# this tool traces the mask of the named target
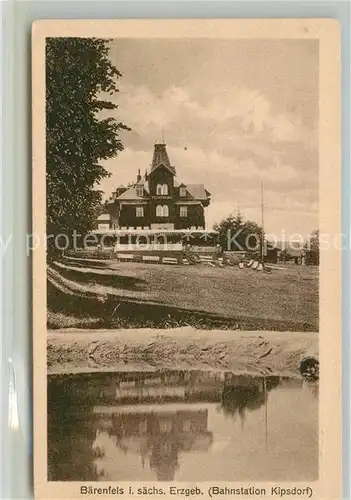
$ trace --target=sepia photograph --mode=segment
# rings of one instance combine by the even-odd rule
[[[79,482],[75,497],[89,493],[83,482],[118,484],[117,495],[178,495],[177,482],[194,486],[193,496],[266,496],[279,494],[259,485],[293,483],[296,496],[311,496],[313,484],[320,480],[320,386],[321,279],[325,234],[321,238],[320,67],[320,40],[316,37],[252,36],[248,37],[202,36],[110,36],[111,28],[105,36],[46,35],[45,40],[45,92],[42,96],[45,116],[45,287],[46,481],[52,483]]]

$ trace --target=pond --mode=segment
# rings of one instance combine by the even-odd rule
[[[302,380],[277,377],[256,377],[216,371],[177,371],[99,373],[72,375],[50,375],[48,381],[48,481],[279,481],[310,481],[318,479],[318,384]]]

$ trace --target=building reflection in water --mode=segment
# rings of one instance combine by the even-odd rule
[[[205,403],[218,403],[222,415],[236,419],[238,417],[244,422],[246,412],[256,411],[267,403],[268,393],[281,383],[278,377],[253,377],[220,372],[174,371],[170,372],[101,374],[58,377],[53,377],[49,380],[48,397],[48,444],[49,480],[104,480],[104,459],[106,438],[114,444],[116,456],[131,455],[141,462],[143,468],[148,467],[159,481],[173,481],[178,467],[180,454],[209,451],[214,438],[212,430],[208,428],[208,410]]]
[[[279,385],[280,381],[279,377],[268,377],[256,378],[241,376],[239,385],[234,383],[235,375],[227,374],[225,387],[224,387],[221,398],[221,408],[224,414],[235,418],[237,416],[240,418],[243,425],[247,411],[252,411],[257,410],[267,403],[268,395],[267,393]]]
[[[203,451],[209,451],[214,435],[208,429],[208,409],[194,410],[188,409],[174,411],[152,410],[148,411],[144,409],[124,411],[117,408],[115,413],[103,408],[97,408],[95,414],[98,419],[98,430],[107,432],[110,438],[114,440],[115,445],[125,453],[134,453],[139,455],[144,468],[147,461],[149,466],[155,473],[158,480],[169,481],[173,480],[179,464],[179,456],[180,452]],[[95,442],[99,442],[98,435]]]

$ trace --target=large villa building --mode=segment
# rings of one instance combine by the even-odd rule
[[[110,257],[120,260],[133,260],[146,262],[179,263],[193,263],[226,257],[228,262],[229,256],[224,254],[227,249],[220,246],[217,231],[206,229],[205,216],[205,208],[209,206],[211,201],[211,194],[203,184],[191,184],[176,180],[176,168],[170,163],[165,143],[156,143],[154,149],[150,171],[141,176],[139,168],[134,182],[114,190],[105,205],[105,211],[95,220],[95,229],[90,233],[95,236],[93,241],[87,241],[86,245],[87,249],[105,250]],[[277,262],[282,249],[267,242],[265,262]],[[288,251],[289,258],[297,264],[304,263],[301,248],[293,252]],[[234,247],[230,254],[237,253],[236,258],[243,258],[246,252],[236,252]]]
[[[210,204],[210,194],[205,188],[203,184],[188,184],[176,182],[176,169],[170,163],[165,144],[155,144],[150,172],[142,176],[139,169],[135,182],[127,186],[120,186],[112,194],[111,198],[106,204],[106,213],[99,216],[97,220],[97,227],[98,231],[121,230],[159,230],[163,231],[192,230],[205,230],[204,208]]]

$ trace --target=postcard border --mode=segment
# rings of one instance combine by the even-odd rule
[[[320,232],[335,235],[341,235],[341,145],[340,116],[340,43],[339,22],[330,19],[222,20],[182,20],[64,20],[38,21],[33,24],[32,38],[33,128],[33,233],[44,243],[46,234],[45,219],[46,198],[45,193],[45,36],[73,36],[119,38],[153,38],[156,31],[161,38],[205,37],[212,38],[255,38],[318,39],[320,46],[320,67],[319,71],[320,91],[320,128],[319,132],[320,174],[319,190],[320,208]],[[320,389],[320,479],[314,485],[315,497],[320,498],[341,498],[342,479],[341,400],[341,342],[342,338],[341,319],[341,251],[335,248],[322,252],[320,271],[320,356],[321,366]],[[78,483],[46,482],[47,464],[47,437],[43,431],[46,427],[46,279],[45,248],[42,243],[33,253],[33,340],[34,364],[34,441],[35,497],[40,498],[80,498]],[[96,487],[101,487],[102,483],[88,483]]]

